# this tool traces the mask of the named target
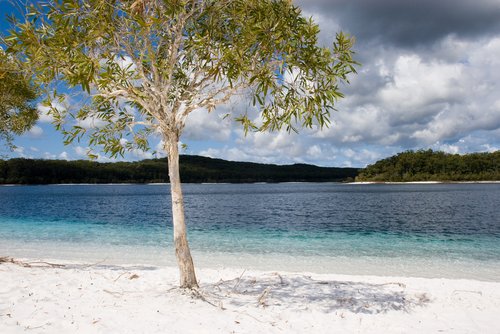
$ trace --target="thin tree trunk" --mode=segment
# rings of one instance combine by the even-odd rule
[[[180,288],[197,288],[198,284],[196,279],[193,261],[191,256],[187,238],[185,221],[184,206],[179,169],[179,161],[178,140],[175,138],[169,138],[165,145],[168,156],[168,165],[171,190],[172,212],[175,250],[180,273]]]

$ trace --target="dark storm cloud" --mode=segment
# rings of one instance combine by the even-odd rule
[[[342,29],[350,32],[365,43],[369,41],[378,41],[402,47],[409,47],[421,45],[429,45],[448,35],[454,35],[460,38],[470,38],[500,33],[500,0],[494,0],[365,0],[302,0],[297,2],[304,10],[331,17],[339,24]]]

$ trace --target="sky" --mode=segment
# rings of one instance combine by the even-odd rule
[[[244,111],[248,102],[243,98],[234,99],[231,104],[219,107],[214,112],[196,111],[190,115],[181,140],[188,147],[182,152],[229,160],[284,164],[306,163],[324,166],[363,167],[378,160],[406,150],[431,149],[453,153],[488,152],[500,150],[500,0],[301,0],[294,2],[303,9],[303,14],[318,23],[321,30],[319,43],[328,47],[333,42],[336,32],[343,31],[355,36],[355,59],[362,64],[356,76],[351,77],[351,84],[341,88],[347,97],[337,103],[330,128],[301,130],[299,134],[281,132],[244,134],[239,124],[223,116],[228,113],[238,117]],[[84,159],[87,149],[83,142],[64,147],[62,136],[56,132],[41,107],[41,119],[28,133],[16,138],[17,150],[7,154],[11,157],[74,159]],[[123,159],[134,160],[153,157],[151,152],[134,151],[127,154]],[[0,12],[8,11],[4,0],[0,0]],[[152,138],[152,148],[158,147],[159,139]],[[107,161],[106,156],[100,155],[99,161]]]

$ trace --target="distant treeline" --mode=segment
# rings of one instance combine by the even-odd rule
[[[69,183],[141,183],[168,182],[167,162],[166,158],[145,160],[134,162],[124,162],[102,163],[85,160],[70,161],[60,160],[39,160],[17,158],[8,160],[0,160],[0,184],[46,184]],[[304,182],[353,181],[359,170],[355,168],[329,168],[303,164],[285,165],[284,166],[243,162],[234,162],[198,156],[184,155],[180,157],[181,181],[190,183],[217,182],[241,183],[246,182],[285,182],[300,181]]]
[[[493,153],[475,153],[463,155],[451,154],[429,150],[421,150],[419,151],[407,151],[379,161],[372,165],[366,166],[355,179],[358,181],[402,182],[419,181],[500,181],[500,150]]]

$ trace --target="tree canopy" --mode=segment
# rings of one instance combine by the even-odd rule
[[[354,40],[340,32],[331,48],[317,46],[319,28],[312,20],[303,17],[299,8],[284,0],[179,0],[161,1],[68,0],[49,2],[29,8],[24,22],[19,22],[6,41],[9,52],[17,54],[49,92],[46,104],[50,106],[67,98],[67,94],[61,94],[60,81],[69,87],[79,89],[83,96],[70,106],[73,110],[53,108],[56,124],[65,132],[68,143],[86,133],[90,135],[90,144],[100,145],[104,151],[113,155],[121,154],[127,149],[148,149],[148,135],[152,133],[170,133],[179,136],[190,112],[197,109],[213,110],[216,106],[227,102],[236,94],[246,94],[261,113],[261,123],[242,113],[236,116],[246,130],[274,130],[284,128],[291,131],[299,126],[328,125],[330,112],[336,100],[342,96],[338,83],[347,79],[348,74],[355,71],[351,48]],[[96,126],[81,126],[88,120]]]
[[[6,55],[0,47],[0,141],[9,148],[13,148],[12,140],[14,135],[18,135],[30,129],[34,124],[38,118],[37,110],[34,102],[38,96],[38,92],[36,88],[22,73],[16,66],[15,62]]]

